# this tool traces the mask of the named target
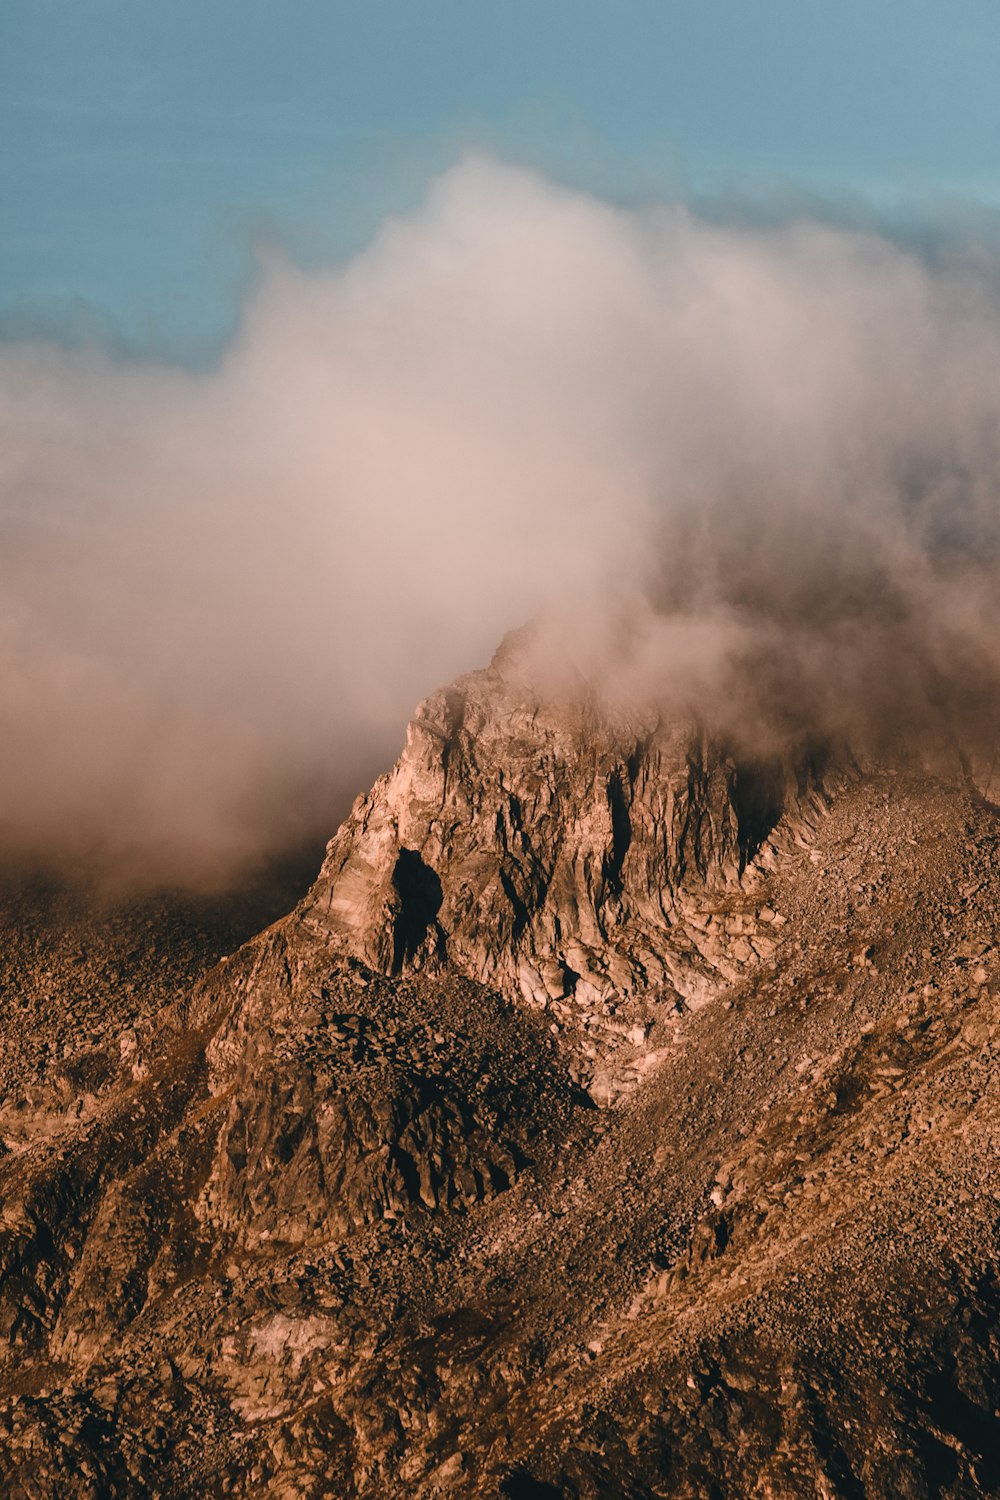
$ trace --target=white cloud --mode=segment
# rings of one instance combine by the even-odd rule
[[[470,159],[439,181],[419,215],[386,224],[374,245],[345,267],[315,274],[272,263],[220,368],[205,375],[20,344],[0,352],[0,833],[6,846],[60,859],[86,853],[160,878],[214,878],[299,829],[363,786],[391,754],[416,697],[488,655],[504,631],[544,607],[568,612],[581,630],[627,608],[635,687],[750,721],[767,690],[730,665],[777,655],[821,720],[871,732],[915,713],[931,662],[977,716],[996,683],[996,547],[1000,508],[1000,315],[991,263],[927,266],[883,239],[806,223],[765,230],[713,227],[676,208],[633,214],[484,159]]]

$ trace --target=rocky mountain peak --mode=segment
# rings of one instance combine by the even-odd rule
[[[469,674],[422,702],[407,730],[405,749],[394,767],[356,805],[333,841],[309,902],[309,919],[334,935],[347,952],[387,975],[450,967],[535,1007],[608,1008],[632,999],[672,1004],[702,998],[756,955],[742,932],[725,932],[715,917],[752,891],[755,862],[770,855],[769,841],[782,821],[802,824],[824,807],[825,756],[810,750],[762,759],[741,758],[697,722],[667,722],[653,709],[610,706],[589,688],[549,697],[535,687],[521,637],[508,639],[487,669]]]
[[[354,805],[306,899],[254,937],[245,892],[229,914],[142,907],[97,918],[26,888],[0,903],[5,1094],[0,1112],[0,1489],[50,1500],[208,1495],[503,1500],[518,1496],[910,1497],[995,1496],[1000,1482],[997,1101],[1000,1096],[1000,821],[966,775],[933,775],[918,765],[851,768],[807,749],[755,761],[700,726],[537,687],[518,641],[418,709],[397,765]]]

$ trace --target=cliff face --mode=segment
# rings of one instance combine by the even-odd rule
[[[190,939],[175,970],[161,970],[160,947],[178,927],[144,911],[121,932],[80,915],[46,949],[11,941],[0,1020],[10,1081],[0,1111],[0,1487],[17,1500],[231,1497],[512,1500],[732,1496],[734,1500],[955,1500],[998,1493],[1000,1437],[1000,1169],[1000,823],[968,784],[895,768],[846,774],[808,754],[750,764],[697,728],[540,696],[510,651],[420,708],[397,766],[362,799],[331,843],[319,878],[293,911],[216,963],[226,925],[212,931],[199,980],[189,982]]]
[[[705,998],[773,948],[767,935],[745,919],[726,922],[720,908],[754,886],[753,860],[774,858],[767,841],[783,819],[785,832],[808,825],[824,811],[823,756],[803,752],[784,761],[740,762],[718,741],[691,725],[664,724],[657,716],[609,712],[595,702],[548,705],[532,690],[516,656],[501,651],[489,669],[466,677],[421,705],[408,729],[405,750],[393,770],[359,801],[332,843],[308,904],[310,920],[334,934],[346,950],[387,975],[454,968],[535,1007],[606,1009],[635,998],[668,1004]]]

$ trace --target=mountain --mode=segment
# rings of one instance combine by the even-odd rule
[[[601,702],[593,692],[540,693],[518,642],[417,709],[398,764],[352,807],[311,887],[291,912],[222,956],[219,941],[261,908],[237,901],[212,923],[167,904],[93,913],[27,887],[7,894],[3,983],[4,1086],[0,1120],[0,1472],[10,1496],[544,1497],[965,1497],[1000,1491],[998,949],[1000,816],[967,776],[855,759],[844,746],[801,743],[750,757],[703,725]]]

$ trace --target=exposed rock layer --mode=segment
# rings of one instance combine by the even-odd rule
[[[32,1051],[0,1112],[0,1327],[0,1478],[15,1497],[215,1496],[745,1497],[749,1500],[925,1500],[997,1493],[1000,1401],[998,1236],[1000,1109],[1000,822],[964,784],[888,773],[836,777],[806,758],[751,768],[691,731],[541,705],[503,660],[423,708],[398,767],[355,807],[304,902],[152,1016],[140,1004],[89,1021],[81,1055],[104,1059],[90,1072],[65,1047],[66,1015],[52,1016],[60,1055]],[[63,947],[52,941],[55,1005],[72,992]],[[16,994],[3,1026],[20,1038]]]
[[[566,999],[588,1007],[640,996],[656,999],[705,995],[758,956],[746,942],[726,947],[724,931],[708,934],[706,919],[718,894],[739,889],[741,877],[780,823],[806,825],[826,804],[823,778],[830,756],[814,749],[767,760],[740,759],[695,725],[665,724],[658,716],[610,709],[593,700],[547,704],[531,686],[516,650],[501,650],[488,670],[470,675],[421,704],[407,732],[406,749],[394,769],[357,803],[331,845],[309,903],[310,914],[358,957],[388,975],[447,965],[538,1007]]]

